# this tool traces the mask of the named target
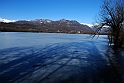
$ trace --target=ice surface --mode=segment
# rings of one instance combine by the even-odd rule
[[[19,33],[14,32],[10,33],[6,32],[1,32],[0,35],[0,83],[8,83],[6,82],[13,83],[72,83],[87,83],[90,81],[88,80],[97,79],[92,81],[99,83],[98,80],[104,75],[106,71],[108,66],[110,66],[110,58],[107,57],[112,57],[113,61],[113,55],[116,55],[117,53],[112,50],[107,44],[106,36],[101,36],[97,39],[98,38],[91,39],[87,39],[88,35],[78,34],[67,34],[47,33],[27,33],[17,32]],[[118,54],[124,56],[123,51],[119,53]],[[123,58],[121,58],[122,60],[123,62]]]

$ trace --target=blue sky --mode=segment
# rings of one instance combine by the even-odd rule
[[[42,19],[59,20],[64,18],[65,19],[72,20],[76,20],[81,23],[87,23],[92,24],[92,23],[94,20],[95,16],[99,13],[101,2],[101,0],[0,0],[0,17],[3,18],[13,20],[25,20]]]

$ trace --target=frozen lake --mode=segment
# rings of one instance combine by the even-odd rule
[[[66,34],[50,33],[31,33],[15,32],[0,32],[0,49],[10,48],[15,47],[26,47],[30,46],[29,47],[33,46],[44,45],[42,46],[46,45],[58,43],[64,43],[79,42],[86,42],[90,40],[92,41],[92,40],[87,38],[89,37],[89,35],[75,34]],[[99,40],[104,41],[106,41],[106,39],[103,39],[107,36],[103,36],[99,38]],[[94,42],[94,40],[98,40],[97,39],[93,39]]]
[[[97,40],[97,38],[92,39],[87,37],[90,35],[78,34],[68,34],[48,33],[35,33],[15,32],[0,32],[0,83],[118,83],[118,79],[117,81],[114,76],[110,71],[112,71],[110,65],[113,64],[114,60],[115,60],[113,56],[117,55],[121,55],[117,58],[120,58],[120,63],[124,63],[123,60],[124,52],[122,51],[116,52],[109,47],[107,41],[107,36],[105,35],[100,36]],[[116,66],[115,64],[114,67]],[[115,80],[110,80],[113,79]]]

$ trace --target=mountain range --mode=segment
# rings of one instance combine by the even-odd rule
[[[69,20],[63,19],[55,21],[47,19],[43,19],[27,20],[18,20],[20,21],[11,20],[13,21],[5,19],[0,19],[1,23],[0,21],[0,31],[3,31],[16,32],[14,31],[19,32],[46,32],[61,33],[91,33],[93,32],[91,28],[89,26],[82,24],[81,24],[75,20]]]

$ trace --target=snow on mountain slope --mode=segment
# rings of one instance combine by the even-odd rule
[[[93,24],[82,23],[80,24],[86,25],[90,27],[94,26],[93,25]]]
[[[4,22],[7,23],[11,22],[15,22],[15,20],[11,20],[0,18],[0,22]]]

